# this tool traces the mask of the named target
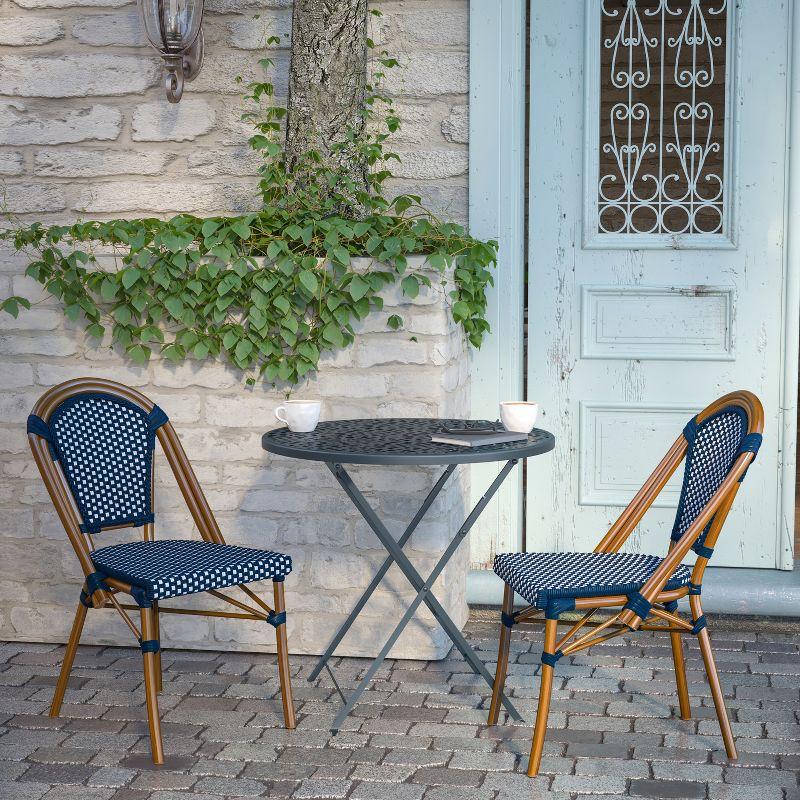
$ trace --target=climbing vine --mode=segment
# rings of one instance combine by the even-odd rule
[[[379,90],[384,71],[397,63],[382,51],[364,107],[365,124],[339,145],[343,158],[363,159],[370,167],[367,190],[357,185],[343,171],[326,168],[316,152],[309,151],[287,168],[281,136],[286,109],[273,102],[273,86],[266,78],[244,86],[250,110],[244,115],[256,129],[248,144],[264,159],[259,171],[260,210],[236,216],[199,217],[184,213],[167,220],[153,218],[81,222],[71,225],[11,224],[0,235],[29,257],[26,273],[60,301],[69,320],[84,320],[87,334],[99,340],[106,335],[136,363],[146,363],[156,349],[169,360],[225,358],[244,371],[250,384],[259,379],[293,385],[317,368],[322,353],[351,345],[357,321],[382,308],[381,290],[399,280],[403,293],[412,299],[434,280],[449,299],[451,312],[472,345],[478,347],[489,327],[485,317],[487,292],[498,244],[473,238],[458,224],[442,221],[423,206],[420,197],[408,193],[388,199],[385,185],[397,155],[388,149],[387,140],[401,125],[390,100]],[[0,303],[0,308],[14,316],[32,304],[26,297],[11,296]],[[387,318],[390,329],[402,329],[403,319],[396,314]],[[426,254],[424,268],[414,267],[408,256]],[[273,63],[265,58],[259,62],[267,75]]]

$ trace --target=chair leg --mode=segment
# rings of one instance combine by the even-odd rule
[[[278,667],[285,727],[293,730],[296,726],[296,722],[292,691],[286,625],[284,621],[276,627],[277,651]],[[274,603],[274,610],[277,615],[285,611],[284,581],[273,581]]]
[[[155,654],[155,664],[157,680],[156,681],[156,688],[158,693],[161,693],[163,686],[163,678],[161,658],[161,650],[159,649]],[[154,620],[154,638],[160,641],[160,618],[158,602],[154,600],[153,604]]]
[[[707,628],[703,628],[697,635],[699,644],[714,702],[719,723],[727,755],[730,760],[736,760],[738,755],[721,686],[718,675]],[[697,613],[695,620],[701,615]]]
[[[527,775],[533,777],[538,774],[541,763],[542,754],[545,738],[551,698],[554,668],[546,664],[541,665],[541,676],[537,715],[533,734]],[[545,624],[544,645],[544,652],[553,655],[555,651],[557,624],[557,619],[547,619]]]
[[[158,705],[158,678],[156,653],[150,652],[143,652],[143,664],[146,700],[152,757],[154,763],[159,765],[164,763],[163,743]],[[158,627],[156,616],[157,612],[152,608],[140,608],[142,642],[155,640]]]
[[[56,686],[49,714],[52,718],[59,716],[71,671],[74,661],[88,609],[83,603],[79,602],[71,631],[66,648],[59,677]]]
[[[679,703],[680,715],[683,720],[687,720],[691,719],[691,711],[686,674],[682,637],[680,633],[670,633],[674,666]]]
[[[488,719],[488,725],[497,725],[501,706],[501,698],[505,683],[507,672],[508,658],[511,634],[511,628],[504,624],[501,624],[496,670]],[[513,611],[513,604],[514,592],[509,584],[505,584],[502,611],[503,615],[511,615]]]

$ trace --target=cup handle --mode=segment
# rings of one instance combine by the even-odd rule
[[[279,406],[275,411],[275,417],[280,421],[287,425],[288,425],[288,421],[283,415],[282,417],[280,412],[285,412],[285,406]]]

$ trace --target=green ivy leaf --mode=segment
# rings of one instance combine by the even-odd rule
[[[403,318],[396,314],[393,314],[388,317],[387,322],[388,327],[394,330],[400,329],[403,325]]]
[[[370,291],[370,285],[360,276],[356,274],[352,278],[348,287],[349,294],[354,300],[358,301]]]
[[[402,292],[412,299],[417,297],[419,293],[419,281],[416,275],[407,275],[402,279],[401,284]]]
[[[316,295],[318,288],[318,281],[314,273],[309,270],[303,270],[298,275],[298,280],[302,285],[312,296]]]

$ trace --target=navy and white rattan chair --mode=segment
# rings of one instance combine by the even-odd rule
[[[284,722],[287,728],[295,728],[287,645],[283,582],[293,566],[290,557],[277,552],[227,545],[177,436],[165,413],[144,395],[113,381],[86,378],[69,381],[47,391],[36,404],[27,424],[29,443],[45,484],[84,572],[85,579],[49,715],[59,715],[88,608],[115,608],[138,640],[143,654],[146,699],[152,755],[156,764],[164,763],[157,695],[161,688],[159,613],[180,613],[263,621],[275,627]],[[158,439],[202,538],[155,541],[153,495],[154,451]],[[232,612],[187,608],[160,607],[160,601],[204,591],[238,609]],[[105,530],[141,526],[144,539],[97,548],[93,538]],[[245,584],[268,579],[273,581],[274,609],[268,605]],[[237,586],[252,603],[242,602],[219,590]],[[127,610],[139,610],[141,628],[128,616]],[[121,593],[133,597],[134,604],[119,602]]]
[[[681,635],[697,635],[728,757],[735,760],[737,753],[700,601],[703,574],[739,487],[761,444],[764,418],[761,402],[750,392],[740,391],[725,395],[692,419],[637,495],[592,553],[513,553],[496,555],[493,569],[505,582],[501,633],[489,724],[497,724],[507,668],[511,630],[514,624],[544,620],[545,626],[539,699],[528,769],[530,777],[539,773],[550,703],[554,668],[559,659],[630,630],[658,630],[670,633],[681,719],[691,718]],[[684,458],[686,462],[678,508],[667,555],[661,556],[618,552]],[[576,610],[585,612],[560,639],[556,636],[560,614]],[[678,599],[688,596],[692,622],[682,619],[677,612]],[[591,617],[602,607],[614,611],[603,623],[590,622]],[[691,549],[698,555],[692,568],[681,563]],[[514,613],[515,592],[530,605]]]

